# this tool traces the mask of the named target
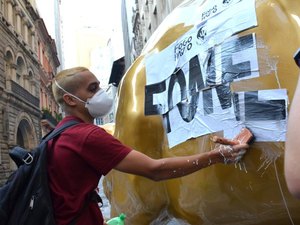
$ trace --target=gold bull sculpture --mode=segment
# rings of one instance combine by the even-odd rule
[[[285,182],[283,169],[284,141],[272,142],[254,142],[244,159],[242,168],[235,165],[214,165],[188,176],[161,182],[156,182],[137,176],[125,174],[117,171],[110,172],[105,178],[103,182],[106,194],[111,204],[111,215],[115,216],[121,213],[126,213],[126,224],[135,225],[166,224],[171,220],[176,220],[180,224],[202,225],[206,224],[239,225],[249,224],[262,225],[270,224],[275,225],[300,224],[300,202],[292,197],[288,191]],[[191,30],[194,24],[190,23],[197,15],[202,6],[209,1],[190,0],[183,3],[172,12],[160,26],[148,42],[141,55],[133,64],[126,73],[119,87],[117,105],[115,125],[113,134],[125,144],[154,158],[169,157],[194,154],[212,149],[214,145],[211,140],[212,135],[222,135],[222,131],[192,138],[170,148],[163,124],[162,115],[145,115],[146,56],[153,52],[160,52],[187,32]],[[259,67],[260,72],[263,76],[231,83],[231,89],[235,91],[256,90],[287,89],[288,101],[292,100],[298,77],[299,71],[293,60],[293,55],[300,46],[300,1],[286,0],[256,0],[255,7],[258,25],[237,33],[238,37],[254,33],[261,45],[257,47]],[[209,16],[207,13],[213,13],[213,8],[202,15]],[[231,0],[225,1],[219,1],[230,4]]]

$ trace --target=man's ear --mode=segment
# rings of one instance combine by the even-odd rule
[[[63,97],[63,99],[66,105],[71,106],[72,106],[76,105],[76,101],[73,100],[75,99],[71,96],[67,94],[64,94]]]

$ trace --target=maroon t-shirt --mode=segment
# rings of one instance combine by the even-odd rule
[[[82,211],[88,195],[97,188],[98,182],[102,175],[105,175],[119,163],[131,150],[129,147],[125,146],[103,129],[95,125],[86,123],[77,118],[72,116],[68,116],[61,121],[58,126],[70,120],[76,120],[82,122],[66,130],[56,139],[48,143],[48,169],[49,183],[56,221],[57,225],[67,225],[80,213],[76,225],[103,225],[103,217],[101,212],[97,203],[91,202]]]

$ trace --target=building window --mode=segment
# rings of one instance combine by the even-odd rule
[[[12,79],[12,71],[13,57],[11,52],[9,51],[7,51],[5,57],[5,70],[7,77],[9,80]]]
[[[21,78],[21,75],[18,73],[16,73],[16,82],[20,84],[21,84],[21,80],[20,82]]]
[[[110,113],[109,116],[109,122],[113,122],[114,120],[114,113]]]
[[[103,125],[104,123],[103,118],[95,118],[95,124],[98,125]]]
[[[6,5],[5,9],[7,21],[12,25],[13,25],[13,7],[11,3],[12,2],[5,1],[5,7]]]
[[[28,75],[28,86],[29,84],[28,90],[30,93],[34,95],[34,88],[33,81],[34,83],[33,78],[33,73],[30,71]]]
[[[19,32],[18,27],[17,17],[18,13],[16,10],[16,7],[13,7],[12,19],[12,23],[16,30]]]
[[[31,36],[30,41],[31,47],[33,50],[34,51],[38,51],[36,50],[35,39],[35,31],[32,27],[29,33],[31,33],[29,35]]]
[[[156,15],[157,15],[157,8],[156,4],[153,8],[153,14]]]
[[[16,80],[22,87],[24,84],[24,80],[23,82],[22,77],[24,73],[25,69],[25,65],[24,61],[22,57],[18,57],[17,60],[17,67],[16,76]]]
[[[3,16],[4,14],[4,0],[0,0],[0,11]]]

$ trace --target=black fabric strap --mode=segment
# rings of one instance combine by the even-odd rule
[[[70,121],[69,121],[63,124],[61,127],[57,128],[56,128],[48,134],[42,138],[41,144],[42,144],[52,139],[57,136],[61,133],[66,129],[79,123],[78,121],[72,120]]]
[[[103,202],[101,198],[96,191],[92,191],[88,196],[84,203],[84,204],[77,214],[72,220],[69,224],[70,225],[74,225],[76,224],[78,219],[87,208],[90,203],[93,202],[99,203],[100,201],[101,205],[100,207],[104,206],[103,205]]]
[[[28,165],[32,163],[33,162],[33,158],[32,153],[28,151],[21,147],[17,146],[15,147],[9,151],[9,154],[10,156],[16,164],[18,168],[19,167],[24,164],[24,163]]]

